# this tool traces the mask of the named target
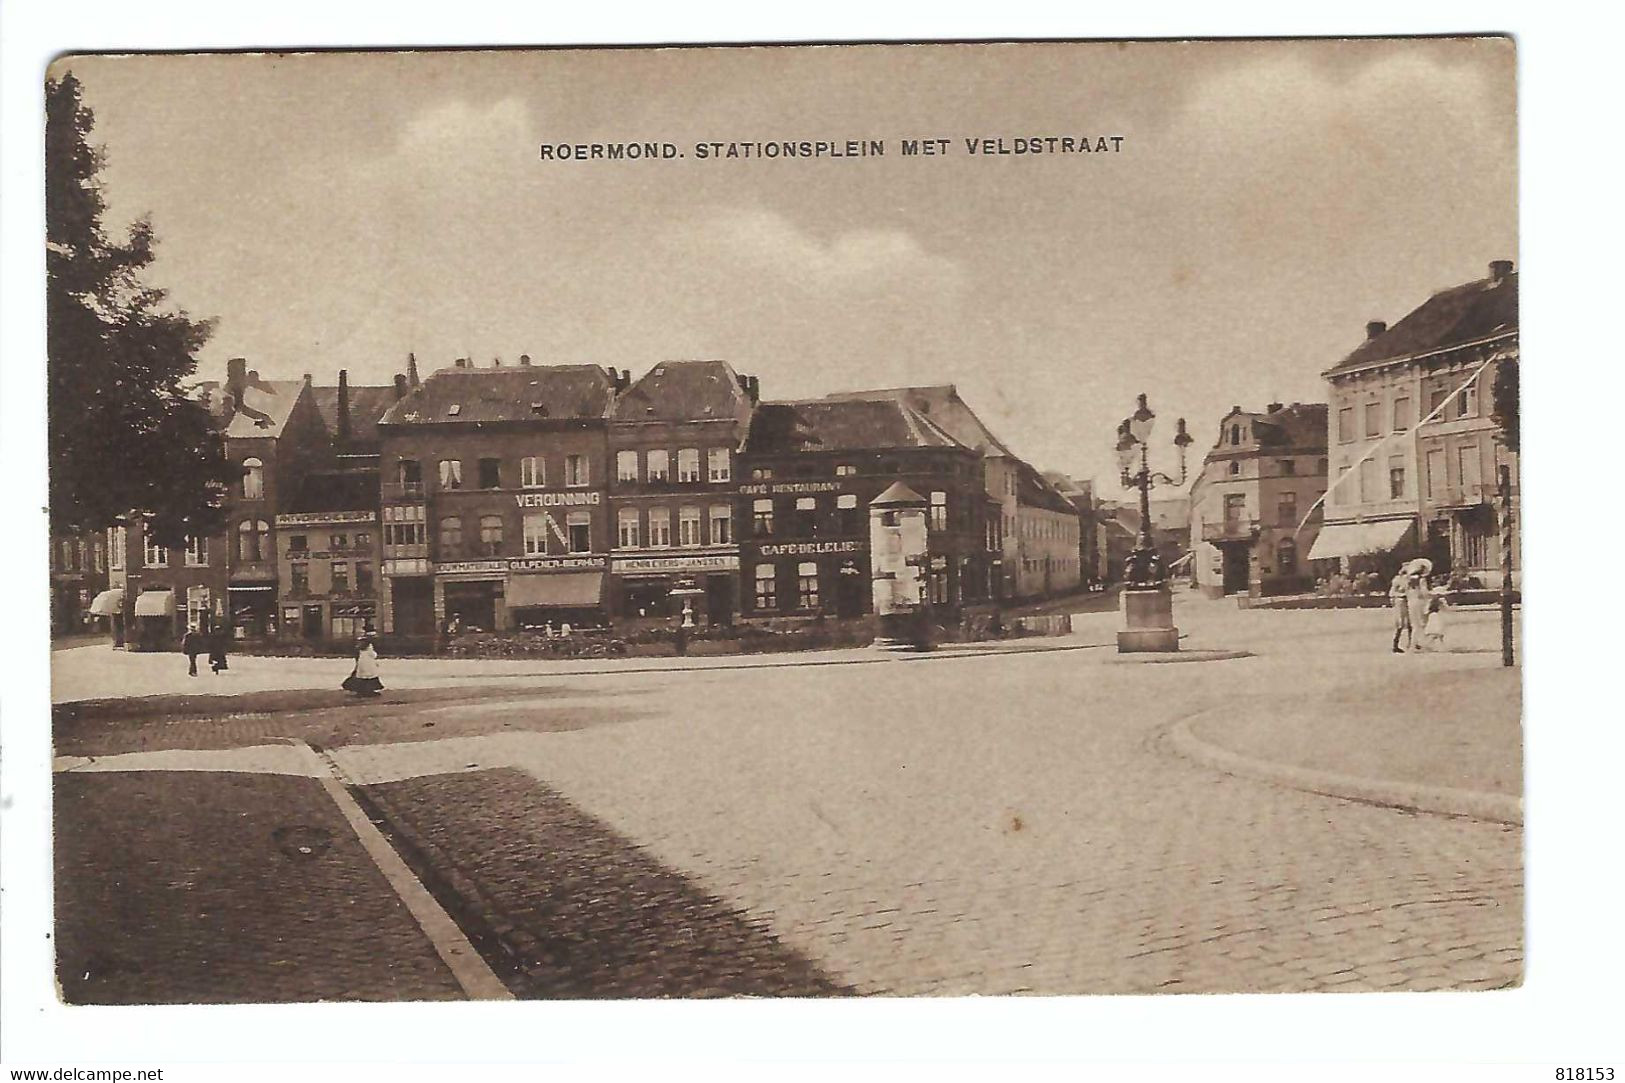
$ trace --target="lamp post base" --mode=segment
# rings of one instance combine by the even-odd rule
[[[919,652],[930,651],[933,647],[930,634],[930,623],[923,611],[883,614],[878,619],[878,634],[871,645],[876,649],[889,652]]]
[[[1178,629],[1173,625],[1171,591],[1165,586],[1145,589],[1125,589],[1120,596],[1126,627],[1117,633],[1118,653],[1155,652],[1178,652]]]

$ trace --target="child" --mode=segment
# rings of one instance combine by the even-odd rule
[[[1441,652],[1445,650],[1446,612],[1448,605],[1447,593],[1442,589],[1436,587],[1428,600],[1426,620],[1423,631],[1423,649],[1430,651]]]

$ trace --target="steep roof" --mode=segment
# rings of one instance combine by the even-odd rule
[[[841,401],[821,400],[762,404],[756,411],[746,443],[747,452],[770,453],[803,450],[868,450],[928,447],[964,447],[931,420],[894,399]]]
[[[350,445],[361,446],[376,444],[378,437],[376,425],[396,400],[394,386],[353,386],[349,387],[350,405]],[[312,387],[313,398],[329,436],[337,437],[338,401],[338,387]]]
[[[449,368],[436,371],[406,397],[392,404],[377,423],[381,425],[418,425],[607,418],[614,399],[613,385],[605,369],[592,365],[520,366],[479,368]]]
[[[1042,476],[1033,466],[1017,458],[1017,491],[1018,503],[1045,508],[1068,514],[1075,514],[1077,509],[1056,487]]]
[[[1386,360],[1397,359],[1438,351],[1518,329],[1518,274],[1513,270],[1499,276],[1493,275],[1438,292],[1390,328],[1369,338],[1328,372],[1336,373]]]
[[[281,435],[305,385],[302,380],[261,380],[244,388],[242,408],[225,416],[226,395],[219,387],[210,397],[210,406],[224,421],[223,434],[229,438],[275,438]]]
[[[376,508],[379,503],[379,474],[375,471],[321,471],[306,475],[286,512],[306,514],[339,511],[356,511]]]
[[[733,418],[742,421],[750,415],[751,403],[731,365],[722,360],[663,361],[653,367],[616,399],[612,416],[615,421],[700,421]]]
[[[904,403],[918,413],[928,416],[960,443],[988,454],[1014,457],[1012,452],[981,420],[959,395],[954,384],[862,390],[834,393],[824,397],[831,401],[893,399]]]
[[[1318,448],[1326,449],[1328,434],[1328,405],[1323,403],[1295,403],[1259,417],[1255,420],[1263,427],[1260,431],[1260,442],[1278,446]]]

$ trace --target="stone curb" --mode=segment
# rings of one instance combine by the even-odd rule
[[[1502,794],[1448,787],[1431,787],[1349,775],[1273,762],[1246,756],[1207,741],[1195,733],[1191,723],[1211,712],[1205,711],[1174,724],[1165,732],[1174,749],[1185,757],[1221,772],[1263,780],[1295,789],[1385,807],[1519,826],[1523,824],[1522,799]]]

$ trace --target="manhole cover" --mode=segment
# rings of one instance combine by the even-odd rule
[[[285,825],[272,831],[272,841],[288,858],[307,859],[319,856],[331,846],[332,834],[327,829],[308,825]]]

